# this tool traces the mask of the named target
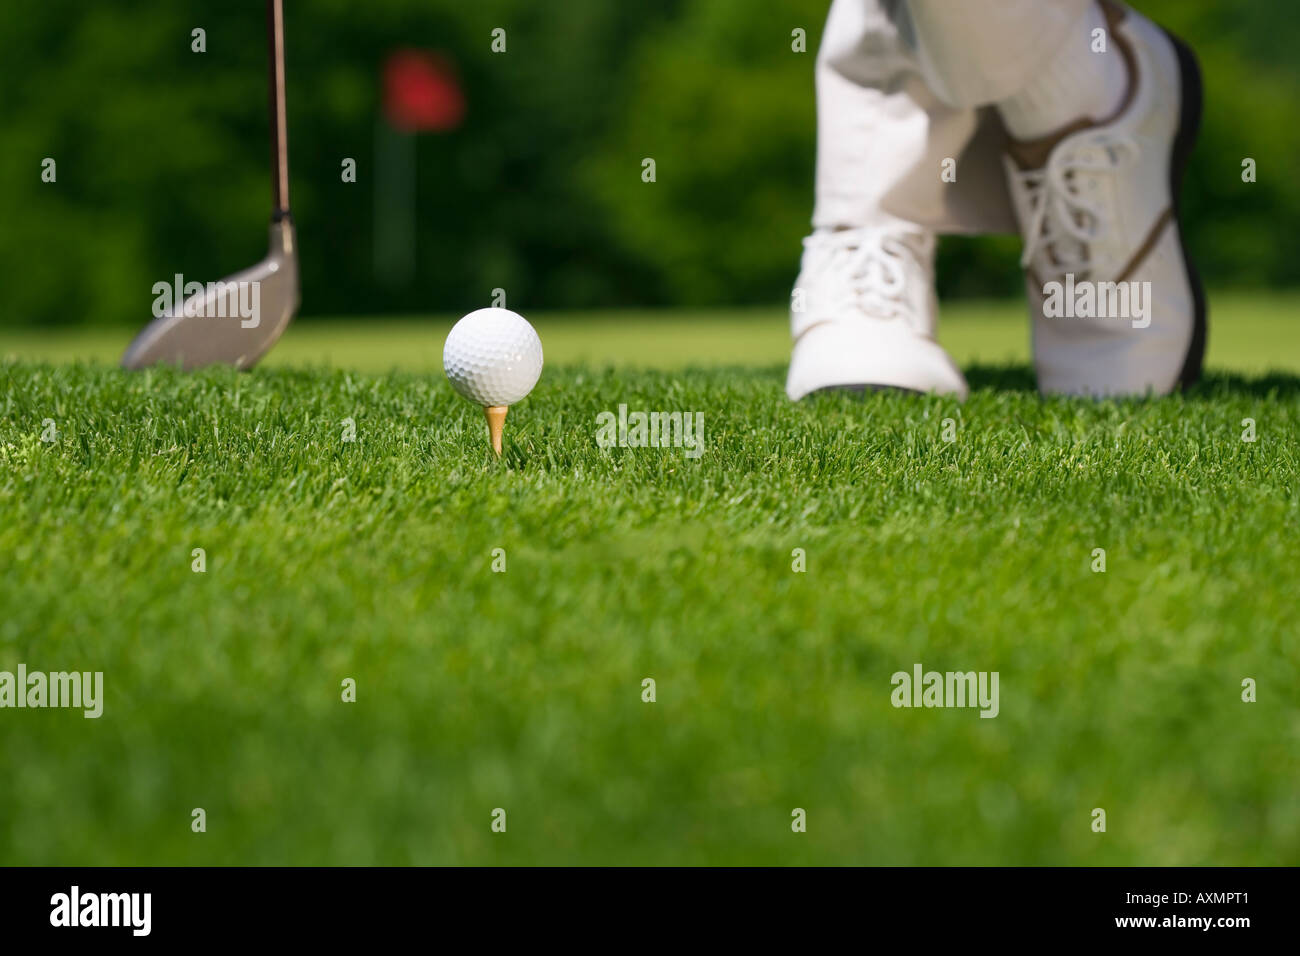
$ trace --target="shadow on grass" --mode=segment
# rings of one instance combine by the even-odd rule
[[[1005,364],[1003,365],[973,365],[964,370],[968,384],[972,390],[988,390],[1008,392],[1037,392],[1036,376],[1031,366],[1019,364]]]
[[[1201,381],[1187,392],[1188,399],[1203,400],[1234,396],[1246,396],[1260,398],[1293,398],[1300,395],[1300,375],[1288,372],[1271,372],[1252,376],[1226,371],[1209,371]]]
[[[1208,371],[1200,382],[1185,392],[1188,401],[1208,401],[1231,397],[1242,397],[1290,399],[1300,394],[1300,375],[1288,372],[1273,372],[1256,375],[1249,375],[1228,371]],[[1022,364],[986,365],[981,364],[967,367],[965,374],[971,389],[1010,392],[1037,392],[1036,376],[1031,366]]]

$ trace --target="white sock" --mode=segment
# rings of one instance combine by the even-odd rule
[[[1080,21],[1070,28],[1065,42],[1030,85],[1011,97],[998,103],[997,107],[1011,135],[1017,140],[1031,140],[1041,138],[1081,118],[1106,119],[1118,109],[1126,93],[1129,80],[1127,67],[1099,5],[1094,2]],[[1093,36],[1096,29],[1105,31],[1106,53],[1093,52]]]

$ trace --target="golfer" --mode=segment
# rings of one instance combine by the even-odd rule
[[[1177,193],[1201,117],[1201,85],[1195,58],[1186,46],[1133,9],[1107,0],[834,0],[817,60],[818,136],[814,221],[792,298],[793,351],[786,391],[794,401],[821,389],[878,387],[966,396],[965,378],[935,339],[938,318],[934,285],[935,236],[947,233],[1020,233],[1037,381],[1042,392],[1099,396],[1165,394],[1198,380],[1205,346],[1206,308],[1200,283],[1182,240]]]

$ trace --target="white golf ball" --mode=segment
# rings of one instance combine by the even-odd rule
[[[483,406],[508,406],[517,403],[529,394],[539,379],[543,363],[543,351],[539,337],[530,323],[517,313],[501,308],[485,308],[468,314],[458,321],[447,337],[443,354],[444,370],[453,387],[464,397]]]

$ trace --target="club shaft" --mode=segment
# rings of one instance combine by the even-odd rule
[[[274,210],[276,218],[289,212],[289,195],[284,63],[283,12],[282,0],[266,0],[268,41],[270,138],[272,166],[272,183]]]

